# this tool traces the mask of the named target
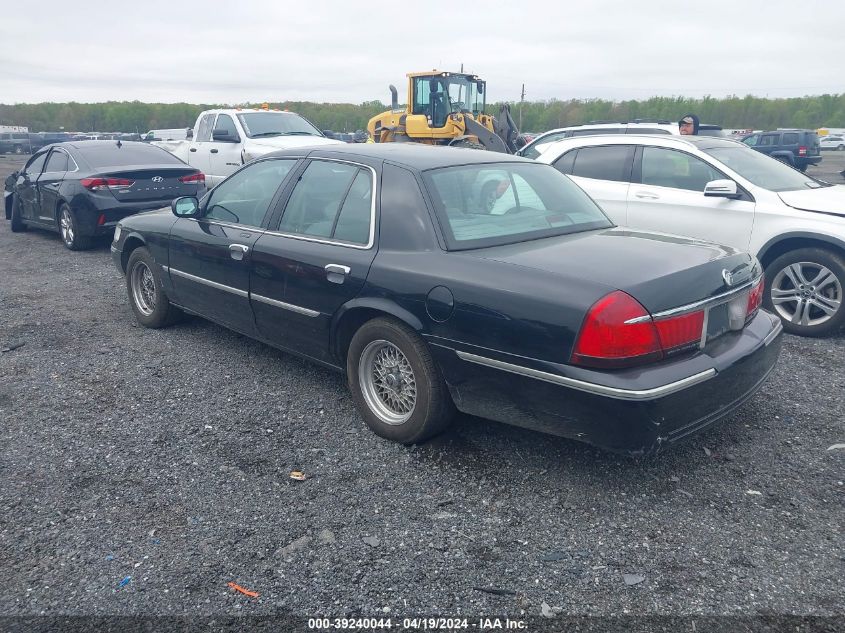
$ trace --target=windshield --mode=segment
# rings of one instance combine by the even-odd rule
[[[448,79],[448,95],[451,108],[451,112],[466,111],[470,111],[476,115],[484,111],[484,99],[483,88],[480,93],[477,83],[466,78],[453,76]]]
[[[781,192],[817,188],[830,185],[806,175],[766,155],[745,147],[738,146],[703,149],[704,152],[715,158],[755,185],[773,192]]]
[[[305,135],[324,136],[321,132],[309,122],[298,114],[285,112],[271,112],[241,113],[237,115],[246,134],[250,138],[255,138],[292,135]]]
[[[451,167],[425,172],[424,177],[450,250],[458,250],[514,243],[539,238],[611,227],[611,222],[585,192],[565,176],[550,166],[537,164],[502,163]]]

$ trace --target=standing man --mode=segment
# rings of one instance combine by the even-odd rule
[[[684,115],[678,123],[679,129],[681,135],[697,135],[699,130],[699,119],[695,114],[691,114]]]

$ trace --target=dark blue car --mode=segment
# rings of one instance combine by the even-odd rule
[[[281,151],[244,166],[200,200],[190,197],[174,200],[171,209],[137,215],[119,222],[112,247],[114,261],[126,278],[129,300],[136,319],[146,327],[165,327],[186,312],[200,315],[241,333],[346,373],[354,401],[367,424],[379,435],[405,443],[418,442],[444,429],[456,410],[582,440],[612,450],[634,453],[653,451],[721,419],[753,394],[773,369],[780,349],[780,320],[759,308],[763,285],[759,261],[744,252],[691,239],[616,228],[588,196],[568,178],[550,166],[492,152],[402,144],[367,144]]]
[[[204,174],[160,148],[139,142],[105,141],[55,143],[43,148],[30,158],[24,167],[6,179],[5,212],[14,233],[30,228],[40,228],[59,232],[66,247],[72,250],[89,248],[94,237],[111,233],[119,220],[135,213],[168,205],[175,197],[203,195],[206,191]]]

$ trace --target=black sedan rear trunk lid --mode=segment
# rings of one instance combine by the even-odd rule
[[[526,267],[526,275],[533,268],[562,276],[561,292],[566,292],[566,278],[591,280],[628,293],[653,314],[721,295],[748,282],[759,274],[759,264],[752,256],[729,247],[673,235],[635,231],[622,228],[614,228],[470,251],[466,254]]]
[[[179,179],[199,172],[191,166],[157,165],[152,166],[123,166],[111,168],[107,167],[100,169],[96,177],[105,178],[116,178],[134,181],[130,187],[109,187],[109,191],[121,202],[169,201],[180,196],[196,196],[201,186],[195,182],[184,183]]]

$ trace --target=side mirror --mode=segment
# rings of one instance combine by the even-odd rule
[[[734,199],[742,196],[737,190],[737,186],[735,181],[728,179],[709,181],[705,186],[704,191],[704,196],[709,197],[717,197]]]
[[[231,135],[228,131],[215,129],[212,134],[212,138],[214,141],[225,142],[230,142],[235,143],[239,142],[239,138],[235,135]]]
[[[199,203],[197,197],[188,196],[175,198],[171,203],[171,210],[174,215],[180,218],[185,218],[196,217],[199,213]]]

